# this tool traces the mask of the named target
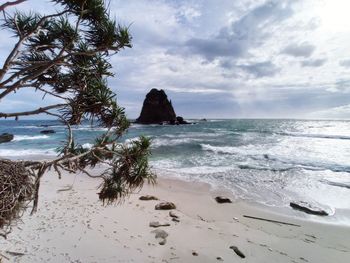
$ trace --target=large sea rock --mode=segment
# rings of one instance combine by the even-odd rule
[[[176,115],[172,105],[171,101],[168,100],[166,93],[162,90],[152,89],[146,96],[143,105],[141,113],[139,117],[135,122],[142,124],[158,124],[166,122],[167,123],[176,123]]]

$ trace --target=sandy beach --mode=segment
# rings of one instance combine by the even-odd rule
[[[2,262],[141,262],[299,262],[350,262],[350,227],[298,219],[277,214],[265,208],[259,208],[237,200],[227,204],[218,204],[213,198],[218,194],[210,190],[209,185],[192,182],[192,183],[160,177],[156,186],[145,185],[141,192],[132,194],[123,204],[104,207],[96,195],[99,181],[80,174],[74,175],[65,174],[60,181],[55,174],[47,174],[42,181],[39,210],[34,216],[25,215],[23,219],[13,230],[6,240],[0,239],[0,252],[2,256]],[[178,207],[171,212],[178,216],[178,222],[173,221],[168,210],[155,210],[155,205],[162,201],[171,201]],[[297,226],[263,221],[245,217],[244,215],[259,217],[291,223]],[[153,195],[160,199],[146,201],[138,200],[141,195]],[[171,225],[155,228],[150,226],[150,222],[157,222]],[[242,259],[231,247],[236,246],[246,257]],[[155,237],[162,236],[167,235],[165,239]],[[219,194],[229,195],[223,192]]]

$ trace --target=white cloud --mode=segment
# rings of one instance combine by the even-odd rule
[[[345,106],[350,98],[350,82],[343,77],[349,74],[350,40],[350,27],[330,30],[326,23],[336,25],[336,14],[324,14],[325,2],[316,0],[242,0],[238,1],[226,0],[215,1],[205,0],[138,0],[132,1],[112,0],[111,5],[111,13],[124,25],[131,25],[134,47],[119,53],[111,59],[117,77],[109,80],[111,87],[117,92],[119,101],[124,106],[131,117],[138,117],[145,94],[152,88],[162,88],[169,92],[169,96],[181,114],[190,117],[202,116],[231,117],[308,117],[317,112],[333,117],[332,111],[337,112],[347,110]],[[33,7],[40,11],[44,11],[40,0],[34,0],[22,6],[27,11]],[[2,58],[10,46],[1,41],[0,46],[0,54]],[[337,0],[338,7],[328,8],[332,12],[349,5]],[[327,6],[332,5],[332,1],[327,1]],[[8,37],[2,30],[1,36]],[[21,101],[20,94],[15,99]],[[51,6],[48,1],[45,6]]]

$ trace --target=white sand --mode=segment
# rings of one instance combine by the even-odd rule
[[[329,262],[346,263],[350,262],[350,227],[318,223],[285,217],[239,202],[231,204],[217,204],[213,198],[215,194],[209,191],[209,187],[205,184],[191,183],[167,179],[159,179],[157,187],[145,186],[141,192],[133,195],[123,205],[103,207],[96,194],[99,181],[79,175],[66,175],[60,181],[54,174],[48,174],[43,180],[41,189],[39,211],[33,216],[25,215],[22,222],[15,227],[7,240],[0,239],[0,253],[6,257],[1,262],[58,262],[184,262],[302,262]],[[174,202],[178,208],[174,211],[180,218],[180,223],[172,222],[168,211],[155,210],[154,206],[160,201],[139,201],[139,195],[152,194],[162,200]],[[168,234],[166,245],[160,245],[155,238],[154,228],[148,227],[151,220],[171,224],[171,226],[157,228],[165,230]],[[260,221],[243,217],[244,214],[283,221],[302,225],[298,227]],[[229,247],[235,245],[245,254],[246,258],[242,259]],[[74,182],[72,190],[57,192],[57,190],[65,188]],[[23,253],[24,255],[15,256],[9,252]],[[194,257],[193,252],[199,254]]]

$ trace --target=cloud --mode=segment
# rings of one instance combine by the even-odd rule
[[[110,2],[112,16],[123,25],[129,25],[133,39],[133,48],[124,50],[111,58],[111,63],[117,76],[108,80],[110,87],[117,93],[118,103],[126,108],[127,115],[132,118],[138,117],[144,97],[151,88],[165,89],[174,104],[177,113],[186,117],[243,117],[308,117],[310,113],[325,110],[329,112],[350,103],[350,83],[344,76],[345,68],[350,68],[350,58],[346,56],[350,40],[350,26],[347,32],[339,33],[336,28],[329,31],[324,27],[317,11],[321,5],[319,0],[228,0],[212,1],[190,0],[144,0],[132,1],[114,0]],[[43,102],[36,92],[26,92],[22,89],[0,103],[0,111],[24,110],[45,105],[51,102],[47,96]],[[36,10],[47,13],[57,7],[48,2],[43,7],[43,1],[33,0],[17,7],[22,11]],[[7,41],[0,41],[0,63],[13,47],[13,40],[4,29],[1,34]]]
[[[312,55],[316,48],[314,45],[309,44],[305,42],[298,44],[294,43],[287,46],[280,52],[283,54],[285,54],[296,57],[309,57]]]
[[[269,26],[287,19],[293,14],[292,5],[287,1],[268,1],[254,8],[238,19],[220,29],[218,34],[205,38],[191,38],[184,43],[183,47],[180,47],[176,50],[170,49],[169,53],[176,53],[180,51],[187,56],[192,54],[199,55],[210,61],[218,58],[229,57],[238,58],[248,56],[250,48],[255,48],[261,46],[266,38],[270,36]]]
[[[339,63],[339,65],[343,67],[348,68],[350,67],[350,59],[344,59],[346,60],[341,60]]]
[[[337,106],[339,107],[333,107],[318,111],[312,112],[309,117],[316,118],[337,119],[349,119],[350,113],[350,104],[346,104],[348,105]]]
[[[200,39],[194,38],[187,41],[185,45],[186,45],[190,52],[190,53],[204,56],[207,60],[212,60],[219,57],[240,57],[246,54],[246,48],[238,41],[229,41],[226,39],[218,39],[220,38],[212,39]]]
[[[323,58],[319,59],[315,59],[305,60],[301,62],[301,65],[304,67],[319,67],[324,65],[327,61],[327,59]]]
[[[272,62],[268,61],[264,62],[261,62],[248,65],[243,65],[239,66],[239,67],[247,72],[247,73],[252,75],[257,78],[268,77],[270,77],[276,75],[280,70],[279,68],[275,66]]]

